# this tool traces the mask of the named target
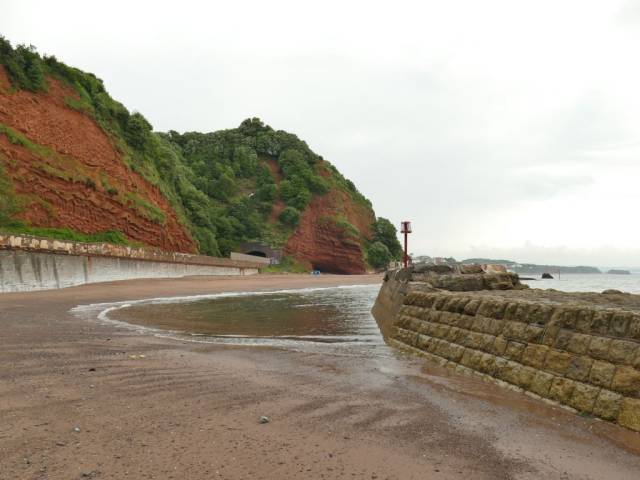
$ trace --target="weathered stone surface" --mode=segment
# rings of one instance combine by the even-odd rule
[[[547,355],[545,365],[545,369],[558,374],[564,375],[568,369],[572,359],[572,355],[552,349],[550,349]]]
[[[614,375],[611,387],[614,390],[624,394],[636,397],[640,396],[640,371],[632,367],[626,366],[618,366]]]
[[[577,313],[576,324],[576,330],[580,332],[589,333],[592,331],[592,326],[594,315],[594,311],[590,309],[582,309]],[[581,351],[576,353],[582,353]]]
[[[482,302],[476,314],[487,317],[497,319],[502,319],[504,314],[507,304],[503,299],[486,299],[482,301]]]
[[[639,349],[639,344],[631,341],[613,339],[608,352],[608,360],[614,363],[633,364],[636,354]]]
[[[418,348],[426,351],[428,348],[429,343],[431,342],[432,338],[426,335],[419,334],[417,339],[416,346]]]
[[[480,274],[484,273],[481,265],[479,264],[464,264],[459,266],[459,270],[461,274]]]
[[[571,379],[583,382],[588,381],[590,371],[593,363],[593,359],[585,356],[575,356],[571,361],[568,369],[566,373],[566,376]]]
[[[555,377],[552,382],[548,397],[561,403],[568,404],[576,384],[576,382],[572,380],[560,377]]]
[[[609,327],[613,314],[614,313],[608,310],[596,310],[592,322],[592,332],[604,335],[608,333]]]
[[[517,374],[517,380],[516,385],[526,390],[528,390],[537,372],[536,370],[530,367],[524,366],[520,368]]]
[[[434,336],[440,338],[445,338],[451,327],[447,325],[442,324],[438,324],[436,327]]]
[[[631,313],[625,312],[617,312],[612,317],[609,331],[611,335],[618,336],[625,336],[628,331],[630,322],[633,316]]]
[[[432,308],[436,310],[441,311],[443,307],[443,306],[450,297],[448,296],[450,295],[443,294],[438,296],[437,296],[433,303]]]
[[[471,300],[469,297],[460,297],[458,303],[457,301],[456,309],[456,313],[461,314],[463,314],[467,303]]]
[[[455,313],[457,308],[457,304],[459,300],[456,296],[451,296],[443,305],[442,310],[444,311],[451,312]]]
[[[523,323],[514,321],[507,322],[503,331],[503,335],[509,339],[522,340],[526,340],[526,329],[527,325]]]
[[[499,378],[507,382],[512,384],[517,385],[520,372],[523,366],[516,362],[511,361],[507,361],[506,365],[503,367],[499,373],[500,377]]]
[[[563,328],[571,329],[575,329],[576,324],[578,315],[580,309],[578,307],[570,306],[557,307],[556,314],[558,319],[560,323]]]
[[[478,370],[480,366],[482,360],[483,354],[484,356],[483,352],[476,350],[474,350],[471,359],[471,365],[473,369]]]
[[[558,334],[556,339],[555,346],[557,349],[564,350],[568,350],[568,347],[571,340],[572,334],[571,330],[562,329]]]
[[[493,344],[492,345],[491,352],[497,355],[498,355],[502,356],[505,352],[508,344],[508,340],[501,336],[497,336],[499,337],[496,337]]]
[[[493,355],[485,353],[481,356],[480,363],[480,371],[489,375],[494,376],[496,373],[496,365],[495,361],[496,357]]]
[[[477,332],[479,332],[484,333],[486,329],[487,331],[489,324],[490,326],[490,319],[486,317],[478,316],[476,316],[473,323],[471,329]]]
[[[486,333],[496,336],[500,335],[503,330],[505,325],[504,321],[495,319],[490,319],[485,332]]]
[[[594,361],[590,372],[589,381],[592,384],[606,388],[610,388],[612,379],[615,372],[615,365],[607,362],[597,360]]]
[[[592,337],[589,347],[588,352],[593,358],[607,360],[607,353],[609,349],[611,344],[611,338],[596,337]]]
[[[556,342],[557,338],[561,331],[560,323],[554,320],[551,320],[545,327],[543,336],[542,341],[543,344],[552,347]]]
[[[452,326],[449,330],[448,334],[447,332],[446,340],[453,343],[457,342],[457,341],[460,336],[464,331],[459,328]]]
[[[510,290],[517,286],[516,285],[520,286],[519,281],[517,275],[509,273],[494,273],[490,274],[479,275],[483,282],[482,288],[489,290]]]
[[[530,324],[526,326],[524,334],[524,341],[537,343],[542,339],[544,332],[544,328],[540,326]]]
[[[471,360],[474,353],[474,350],[470,349],[465,349],[459,363],[466,367],[471,368]]]
[[[430,282],[434,287],[450,291],[478,291],[484,289],[484,279],[485,275],[481,274],[469,274],[465,275],[453,274],[443,274],[430,278]]]
[[[506,307],[503,318],[506,320],[516,320],[517,318],[518,303],[514,302],[509,302]]]
[[[579,333],[575,333],[570,336],[570,339],[567,348],[570,352],[577,354],[583,354],[587,352],[589,344],[591,340],[591,336]]]
[[[465,305],[464,309],[464,313],[467,315],[472,316],[476,315],[476,313],[480,305],[480,300],[476,299],[472,299]]]
[[[529,312],[529,322],[541,325],[546,325],[550,320],[551,316],[553,312],[553,307],[546,305],[533,305]]]
[[[508,359],[520,362],[523,352],[525,348],[525,344],[523,343],[513,341],[509,341],[506,350],[504,354]]]
[[[633,430],[640,431],[640,399],[624,398],[622,401],[622,405],[618,419],[618,423]]]
[[[634,315],[630,320],[629,327],[629,337],[636,340],[640,341],[640,318],[638,315]]]
[[[600,389],[586,384],[577,382],[574,388],[569,404],[574,408],[581,412],[592,413],[596,399]]]
[[[525,349],[523,353],[522,359],[522,363],[533,367],[538,369],[542,369],[544,365],[549,348],[544,345],[529,344]]]
[[[593,411],[594,414],[606,420],[614,420],[618,418],[622,402],[623,397],[619,394],[605,389],[601,389],[596,400]]]
[[[530,385],[529,390],[543,397],[548,397],[550,389],[552,382],[555,377],[551,374],[537,370],[536,369],[536,373],[532,380]]]
[[[519,303],[516,311],[515,318],[516,321],[524,323],[530,323],[530,312],[534,310],[534,305],[529,303]]]
[[[451,346],[449,359],[457,363],[459,362],[462,357],[464,353],[465,349],[464,347],[460,345],[456,345],[452,344]]]
[[[448,265],[437,265],[426,263],[420,263],[412,266],[412,271],[415,273],[426,273],[433,272],[438,274],[453,273],[453,268]]]

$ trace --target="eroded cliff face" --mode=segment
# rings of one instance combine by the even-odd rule
[[[194,252],[197,246],[160,190],[126,166],[122,154],[111,139],[91,117],[68,106],[79,98],[76,92],[53,78],[48,78],[48,91],[35,93],[13,89],[4,68],[0,65],[0,161],[23,205],[18,217],[33,226],[44,227],[69,228],[86,234],[110,230],[119,230],[132,240],[171,251]]]
[[[363,242],[372,237],[371,226],[375,219],[372,209],[356,203],[346,192],[339,190],[332,190],[328,193],[314,198],[302,214],[299,225],[285,246],[285,253],[294,257],[310,268],[330,273],[349,274],[360,274],[366,271],[363,248]],[[355,231],[345,225],[355,226]]]

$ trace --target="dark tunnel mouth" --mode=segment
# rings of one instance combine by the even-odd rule
[[[350,272],[343,269],[337,268],[334,266],[328,267],[324,265],[318,264],[312,264],[312,270],[316,270],[322,273],[331,274],[346,275],[350,274]]]
[[[265,252],[259,251],[252,251],[245,253],[248,255],[260,257],[265,258],[267,258],[267,254]]]

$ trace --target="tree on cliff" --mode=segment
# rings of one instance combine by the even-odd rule
[[[387,219],[379,216],[373,226],[374,233],[373,242],[381,242],[387,249],[391,259],[400,260],[402,256],[402,247],[397,237],[397,228]]]
[[[378,269],[387,267],[392,257],[390,252],[386,245],[379,241],[376,241],[369,245],[367,252],[367,260],[370,265],[375,268]]]

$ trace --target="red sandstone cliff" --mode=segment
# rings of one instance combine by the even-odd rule
[[[284,250],[286,255],[291,255],[309,267],[326,272],[345,274],[357,274],[366,272],[364,260],[363,241],[371,238],[371,225],[376,220],[371,209],[357,203],[344,190],[332,189],[329,193],[314,198],[302,214],[298,227],[288,241]],[[357,234],[342,225],[345,220],[357,230]]]
[[[78,99],[76,92],[53,78],[48,78],[48,92],[33,93],[23,90],[14,91],[4,69],[0,65],[0,123],[28,140],[28,147],[5,134],[0,134],[0,156],[4,157],[4,167],[17,193],[26,204],[19,217],[34,226],[68,228],[85,233],[94,233],[109,230],[119,230],[130,239],[171,251],[194,252],[197,246],[160,190],[126,166],[121,154],[107,134],[88,116],[67,106],[68,99]]]

